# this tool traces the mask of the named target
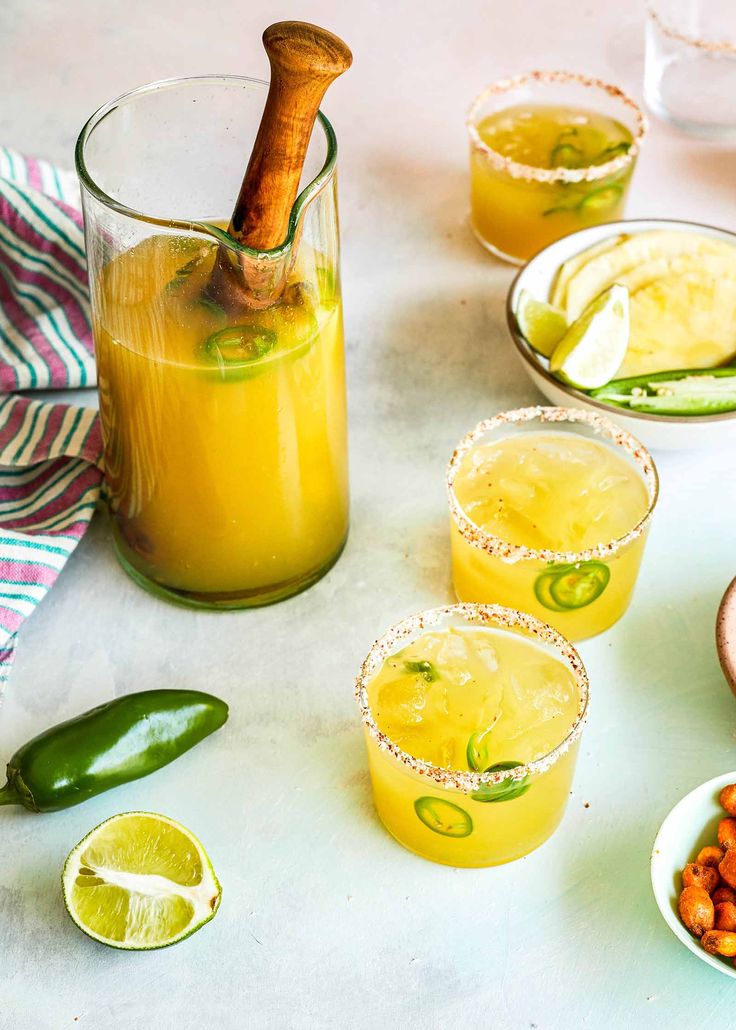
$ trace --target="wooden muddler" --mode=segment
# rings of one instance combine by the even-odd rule
[[[230,223],[229,233],[241,243],[255,250],[267,250],[278,246],[286,238],[291,209],[296,198],[309,142],[320,104],[329,85],[352,64],[352,55],[345,43],[327,30],[304,22],[286,21],[274,24],[264,31],[263,42],[271,67],[271,81],[264,112]]]
[[[287,21],[273,24],[262,34],[271,67],[271,81],[263,115],[227,232],[241,244],[257,251],[268,251],[280,245],[287,237],[290,213],[296,199],[309,142],[320,104],[330,83],[351,65],[353,55],[344,42],[328,31],[308,23]],[[285,269],[275,270],[266,263],[241,254],[238,265],[221,246],[206,293],[231,314],[247,307],[264,307],[276,302],[285,281]]]

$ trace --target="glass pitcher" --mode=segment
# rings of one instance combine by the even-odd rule
[[[77,143],[76,160],[82,191],[105,458],[106,487],[117,555],[125,570],[144,588],[175,602],[206,608],[239,608],[276,602],[313,584],[334,564],[344,547],[348,526],[347,430],[336,189],[336,141],[333,129],[321,112],[315,125],[286,239],[276,249],[256,253],[227,234],[227,226],[265,102],[268,83],[236,76],[209,76],[165,81],[142,87],[100,108],[85,125]],[[222,297],[212,286],[218,268],[242,269],[262,293],[246,306]]]

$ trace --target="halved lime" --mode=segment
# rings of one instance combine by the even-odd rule
[[[561,310],[543,301],[535,299],[525,290],[520,290],[516,316],[520,331],[535,351],[546,357],[550,356],[559,342],[564,336],[568,328],[567,318]]]
[[[84,933],[103,944],[126,950],[150,950],[174,944],[191,935],[215,915],[221,901],[221,888],[208,857],[201,844],[189,830],[165,816],[142,812],[129,812],[114,816],[93,829],[72,851],[66,861],[62,876],[64,902],[71,918]]]
[[[624,359],[629,341],[629,293],[627,288],[619,284],[614,284],[590,304],[582,314],[570,327],[553,352],[550,361],[550,370],[562,380],[575,387],[586,390],[601,387],[614,378]]]
[[[413,804],[418,817],[424,825],[434,832],[448,837],[461,838],[469,836],[473,829],[473,823],[470,815],[461,808],[453,803],[443,799],[429,796],[425,796],[417,799]]]

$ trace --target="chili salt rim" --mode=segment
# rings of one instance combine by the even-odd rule
[[[562,634],[534,616],[496,604],[457,603],[430,609],[407,618],[396,624],[374,643],[362,664],[356,680],[355,695],[364,725],[381,750],[388,752],[408,769],[433,781],[439,786],[469,794],[479,790],[484,786],[510,780],[522,780],[527,776],[546,772],[579,740],[588,716],[589,682],[586,670],[578,651]],[[444,768],[414,757],[399,747],[375,722],[368,699],[368,685],[386,658],[395,651],[397,644],[442,621],[443,617],[457,615],[469,623],[508,629],[519,627],[556,649],[574,675],[580,694],[578,711],[569,734],[547,755],[509,770],[482,773]]]
[[[461,440],[454,452],[447,469],[447,487],[451,517],[464,539],[472,545],[509,564],[521,561],[531,561],[575,564],[593,560],[608,560],[618,551],[638,538],[649,526],[658,497],[659,483],[656,467],[648,450],[640,441],[607,418],[584,410],[559,407],[535,406],[503,412],[480,422]],[[538,549],[511,543],[481,528],[466,514],[454,491],[454,482],[462,460],[485,434],[502,426],[528,422],[539,418],[541,423],[578,422],[585,423],[632,457],[642,472],[646,481],[649,497],[647,510],[640,520],[625,535],[581,551],[557,551],[549,549]]]
[[[647,15],[654,22],[661,33],[669,38],[707,52],[723,54],[736,54],[736,42],[724,40],[719,41],[702,39],[690,36],[675,29],[666,23],[656,9],[653,4],[647,4]]]
[[[473,147],[484,155],[493,166],[514,178],[551,184],[560,182],[567,183],[593,182],[623,170],[635,159],[648,130],[648,121],[643,111],[631,97],[618,87],[597,78],[566,71],[533,71],[502,79],[486,87],[472,103],[466,115],[466,124]],[[571,169],[562,167],[547,169],[523,164],[501,154],[482,140],[477,128],[477,111],[489,97],[509,92],[530,83],[575,83],[584,87],[601,89],[633,112],[635,126],[630,147],[626,152],[601,165],[591,165],[586,168]]]

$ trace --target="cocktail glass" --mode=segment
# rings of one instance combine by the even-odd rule
[[[646,121],[637,104],[619,88],[596,79],[565,71],[536,71],[498,81],[485,89],[470,107],[467,118],[470,147],[471,225],[480,243],[497,257],[515,264],[522,264],[549,243],[579,229],[622,218],[631,177],[646,129]],[[517,162],[495,151],[480,136],[477,125],[496,111],[522,104],[580,108],[610,116],[626,127],[631,134],[631,146],[603,163],[582,167],[543,168]]]
[[[736,6],[729,0],[654,0],[647,5],[644,89],[646,104],[652,112],[690,134],[711,139],[736,140]]]
[[[496,605],[456,604],[427,611],[399,622],[374,644],[362,666],[355,687],[363,721],[375,807],[386,829],[400,844],[426,859],[453,866],[482,867],[513,861],[540,846],[553,833],[562,818],[570,791],[580,739],[588,709],[588,678],[577,650],[550,626],[529,615]],[[573,674],[579,694],[577,716],[569,727],[564,727],[559,744],[536,760],[491,772],[481,772],[439,767],[411,756],[379,729],[369,699],[369,685],[387,658],[429,630],[448,627],[492,629],[525,637],[565,664]],[[530,721],[539,714],[530,708]]]
[[[209,608],[240,608],[277,601],[311,585],[331,567],[343,549],[348,527],[346,413],[336,190],[336,139],[330,123],[320,113],[307,154],[301,189],[292,209],[287,236],[278,247],[261,253],[242,246],[225,231],[264,106],[268,84],[232,75],[168,80],[142,87],[100,108],[83,128],[77,146],[77,166],[82,188],[105,455],[105,476],[117,554],[126,572],[149,591],[178,603]],[[247,267],[278,302],[233,306],[210,289],[215,263],[221,268]]]
[[[651,455],[640,442],[606,418],[580,410],[549,407],[533,407],[501,413],[478,424],[459,444],[449,464],[447,478],[450,512],[452,561],[455,592],[460,602],[501,603],[530,613],[550,623],[570,640],[578,641],[599,633],[613,625],[626,611],[635,585],[658,493],[658,476]],[[643,517],[633,513],[630,528],[616,540],[603,540],[583,551],[557,551],[512,544],[482,528],[466,513],[455,492],[455,482],[462,460],[479,444],[515,435],[542,431],[578,435],[616,450],[642,478],[649,502]]]

